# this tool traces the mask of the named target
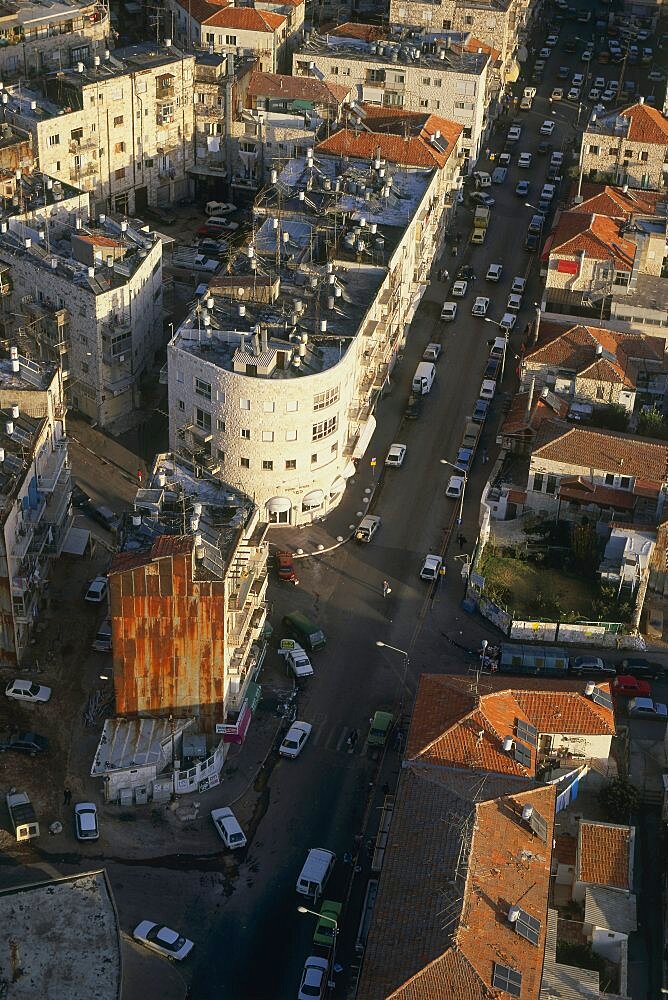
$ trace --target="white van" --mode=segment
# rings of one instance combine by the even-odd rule
[[[246,847],[247,839],[231,808],[227,807],[221,807],[211,811],[211,818],[218,834],[227,848],[234,849]]]
[[[492,179],[491,175],[487,172],[481,171],[475,171],[473,175],[479,189],[488,188],[492,186]]]
[[[495,380],[485,379],[482,383],[479,392],[479,397],[484,400],[492,400],[495,394],[497,385]]]
[[[435,376],[435,368],[434,363],[426,362],[419,363],[415,372],[412,384],[412,392],[422,395],[429,393],[433,384]]]
[[[306,860],[296,883],[296,892],[307,897],[315,903],[323,893],[327,882],[336,861],[336,855],[332,852],[325,849],[315,848],[309,850]]]

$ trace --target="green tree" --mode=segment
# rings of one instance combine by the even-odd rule
[[[641,436],[653,438],[668,439],[668,425],[662,413],[655,409],[651,409],[653,410],[641,412],[638,419],[638,432]]]
[[[627,823],[632,813],[636,812],[640,804],[640,794],[638,789],[623,778],[617,778],[601,789],[599,793],[599,800],[609,820],[613,822]]]
[[[626,622],[631,620],[634,605],[632,600],[620,600],[616,587],[610,584],[600,584],[598,597],[592,601],[592,613],[597,620],[603,621]]]
[[[588,424],[598,427],[614,430],[623,431],[627,430],[629,422],[629,415],[626,409],[618,404],[612,404],[605,407],[595,409]]]

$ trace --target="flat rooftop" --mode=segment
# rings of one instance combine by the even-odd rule
[[[14,361],[7,357],[0,358],[0,390],[6,390],[15,389],[23,391],[35,390],[44,391],[50,386],[57,369],[56,365],[36,362],[19,355]]]
[[[148,561],[167,551],[172,536],[175,549],[192,551],[195,536],[202,548],[202,558],[194,561],[195,579],[222,579],[242,531],[247,528],[257,509],[252,499],[203,471],[199,466],[197,470],[184,458],[167,452],[156,455],[152,472],[146,485],[137,490],[133,508],[134,518],[129,519],[122,532],[119,555],[115,557],[112,569],[122,570]]]
[[[13,195],[4,197],[0,194],[0,220],[7,220],[25,213],[38,213],[46,208],[57,205],[64,200],[80,195],[83,203],[87,206],[89,195],[75,187],[41,172],[23,173],[17,181],[13,170],[11,176],[14,182],[12,185]]]
[[[4,928],[0,945],[0,963],[5,996],[11,1000],[32,1000],[51,997],[90,998],[97,1000],[117,1000],[121,997],[122,975],[121,942],[111,887],[104,871],[95,871],[0,891],[0,923]]]
[[[17,417],[12,405],[0,408],[0,452],[3,456],[0,466],[0,515],[4,516],[14,502],[17,491],[30,468],[36,440],[43,418],[31,417],[19,409]],[[37,496],[23,515],[30,520],[34,509],[38,508],[43,501]]]
[[[356,38],[310,33],[307,42],[295,50],[294,58],[322,55],[358,60],[370,65],[380,65],[398,69],[413,65],[416,69],[427,67],[445,72],[469,73],[477,76],[482,72],[489,60],[489,55],[483,52],[469,52],[462,49],[456,50],[451,47],[453,43],[460,46],[467,36],[460,33],[445,32],[437,34],[425,34],[418,38],[410,38],[407,30],[386,39],[370,42]]]
[[[635,288],[626,291],[614,285],[611,308],[611,319],[623,317],[627,307],[637,307],[662,313],[662,324],[666,325],[666,302],[668,298],[668,278],[640,273],[637,277]]]
[[[65,19],[70,20],[77,14],[83,14],[101,6],[93,0],[82,2],[78,0],[50,0],[46,3],[38,0],[13,0],[13,2],[0,2],[0,21],[11,18],[12,22],[28,26],[39,22],[46,24]]]
[[[172,734],[177,738],[192,724],[192,719],[155,718],[136,718],[128,720],[121,718],[106,719],[91,770],[91,777],[99,777],[111,771],[137,766],[158,765],[165,757],[164,748],[171,744]]]

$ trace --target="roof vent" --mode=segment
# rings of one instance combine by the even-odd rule
[[[518,906],[514,905],[510,907],[507,916],[507,918],[510,923],[516,923],[520,915],[521,910]]]
[[[511,752],[513,745],[513,741],[512,737],[508,736],[504,738],[502,746],[505,752]]]
[[[127,232],[128,226],[128,225],[127,221],[123,220],[120,225],[121,232],[123,233]]]

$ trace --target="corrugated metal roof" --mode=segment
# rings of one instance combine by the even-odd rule
[[[614,931],[628,934],[637,930],[637,902],[635,894],[614,889],[604,886],[588,886],[585,893],[585,910],[584,923]]]

